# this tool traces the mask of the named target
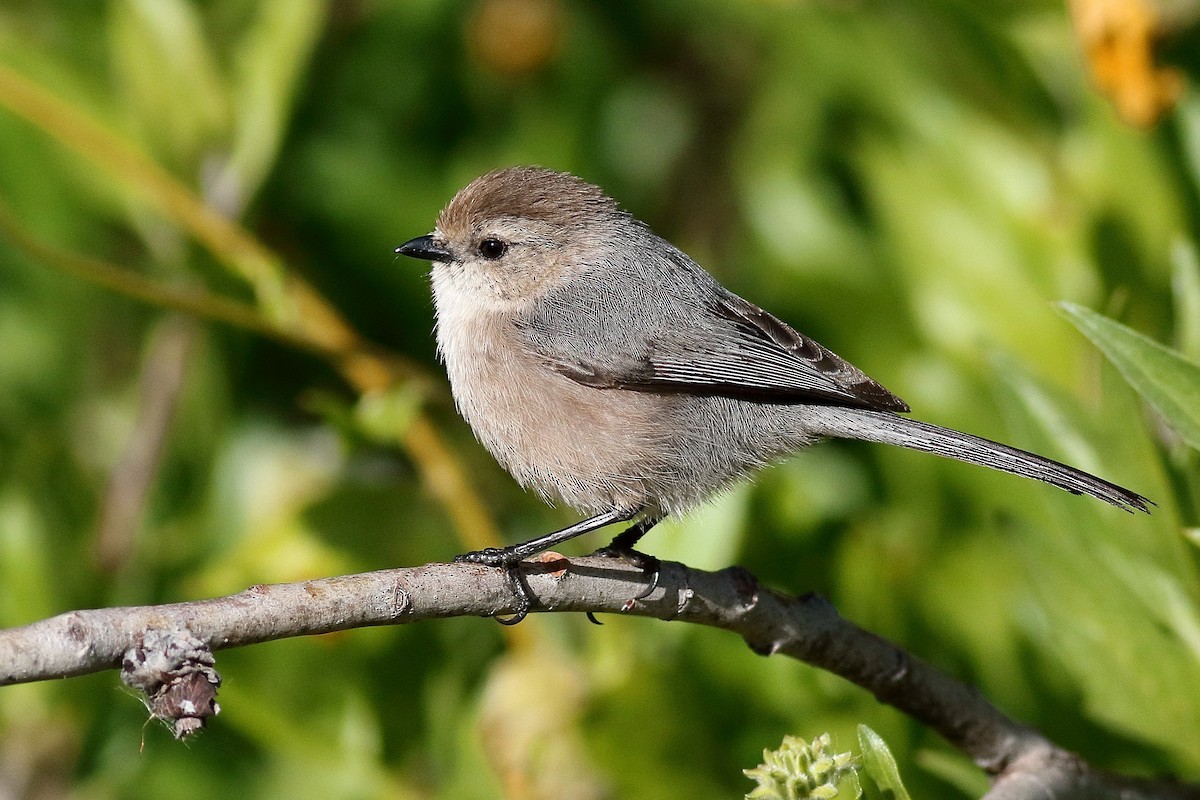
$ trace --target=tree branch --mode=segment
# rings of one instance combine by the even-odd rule
[[[1172,782],[1126,778],[1097,770],[1032,729],[1007,717],[971,688],[885,640],[846,621],[820,595],[786,596],[762,587],[751,574],[737,567],[711,573],[664,561],[655,590],[640,600],[630,600],[645,589],[646,576],[621,562],[592,557],[570,561],[552,554],[539,561],[525,562],[523,576],[544,611],[609,612],[694,623],[731,631],[742,637],[757,654],[784,654],[840,675],[937,731],[996,779],[990,800],[1022,798],[1200,798],[1200,787]],[[211,672],[211,655],[196,654],[196,641],[216,650],[296,636],[454,616],[491,616],[511,611],[512,594],[501,570],[469,564],[431,564],[288,584],[260,585],[228,597],[164,605],[74,611],[22,627],[0,631],[0,685],[67,677],[124,666],[126,680],[153,694],[145,667],[158,664],[165,684],[189,678],[183,691],[194,699],[196,675]],[[160,651],[189,654],[182,672],[162,661]]]

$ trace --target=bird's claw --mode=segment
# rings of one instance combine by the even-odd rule
[[[470,563],[499,568],[503,570],[513,595],[513,616],[505,618],[495,616],[496,621],[505,626],[515,625],[524,620],[533,606],[533,598],[524,580],[519,565],[521,559],[516,559],[505,548],[487,548],[460,554],[453,559],[454,563]]]
[[[525,619],[533,605],[533,599],[525,583],[517,564],[511,564],[503,567],[514,597],[513,608],[513,616],[506,618],[496,616],[492,617],[500,624],[507,626],[514,626]]]
[[[649,579],[648,585],[640,592],[631,599],[636,600],[641,600],[651,595],[658,586],[661,568],[661,561],[656,557],[636,550],[617,547],[610,545],[593,552],[594,556],[619,559],[632,566],[639,568]]]

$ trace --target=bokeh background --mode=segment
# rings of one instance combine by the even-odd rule
[[[1137,517],[1021,479],[886,447],[825,443],[652,533],[645,549],[705,569],[741,564],[782,592],[822,591],[845,615],[974,685],[1007,712],[1109,769],[1200,779],[1200,587],[1196,572],[1197,456],[1054,305],[1064,299],[1099,311],[1194,359],[1200,356],[1200,100],[1185,87],[1200,57],[1188,4],[1089,3],[1046,2],[847,2],[524,0],[208,0],[120,0],[58,4],[4,0],[0,19],[0,626],[18,625],[78,607],[169,602],[233,593],[249,585],[442,560],[486,542],[517,541],[575,520],[515,488],[456,416],[435,357],[426,266],[393,256],[395,246],[430,229],[438,209],[468,180],[496,166],[530,162],[572,171],[600,185],[731,286],[854,362],[906,399],[921,418],[998,438],[1087,468],[1154,498],[1155,514]],[[646,620],[537,614],[511,631],[485,619],[457,619],[280,642],[219,654],[222,712],[200,738],[179,745],[110,674],[0,689],[0,797],[651,798],[739,797],[752,786],[741,774],[786,735],[830,734],[847,750],[861,721],[886,738],[915,797],[971,797],[987,788],[983,775],[936,736],[843,681],[786,659],[758,657],[726,633]],[[1089,48],[1088,19],[1106,4],[1133,45],[1109,59]],[[1142,47],[1157,27],[1166,28],[1160,72]]]

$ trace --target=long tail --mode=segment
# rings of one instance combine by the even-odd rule
[[[812,433],[822,436],[855,439],[901,446],[991,468],[1042,481],[1075,494],[1087,494],[1127,511],[1149,512],[1152,502],[1137,493],[1062,463],[980,437],[918,421],[891,413],[838,407],[818,407],[805,414],[805,425]]]

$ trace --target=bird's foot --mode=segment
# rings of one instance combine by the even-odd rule
[[[639,568],[648,579],[647,586],[631,599],[636,600],[646,599],[657,588],[661,567],[661,562],[657,557],[629,548],[620,547],[615,539],[613,543],[595,551],[592,555],[597,557],[618,559],[634,567]]]
[[[519,562],[520,558],[514,558],[507,548],[492,548],[467,552],[454,557],[454,563],[472,563],[490,566],[510,566]]]
[[[526,618],[534,603],[534,599],[527,586],[520,568],[521,559],[508,548],[486,548],[482,550],[468,552],[457,556],[453,559],[455,563],[471,563],[497,567],[503,570],[513,595],[512,616],[505,618],[497,616],[493,617],[498,623],[507,626],[516,625]]]

